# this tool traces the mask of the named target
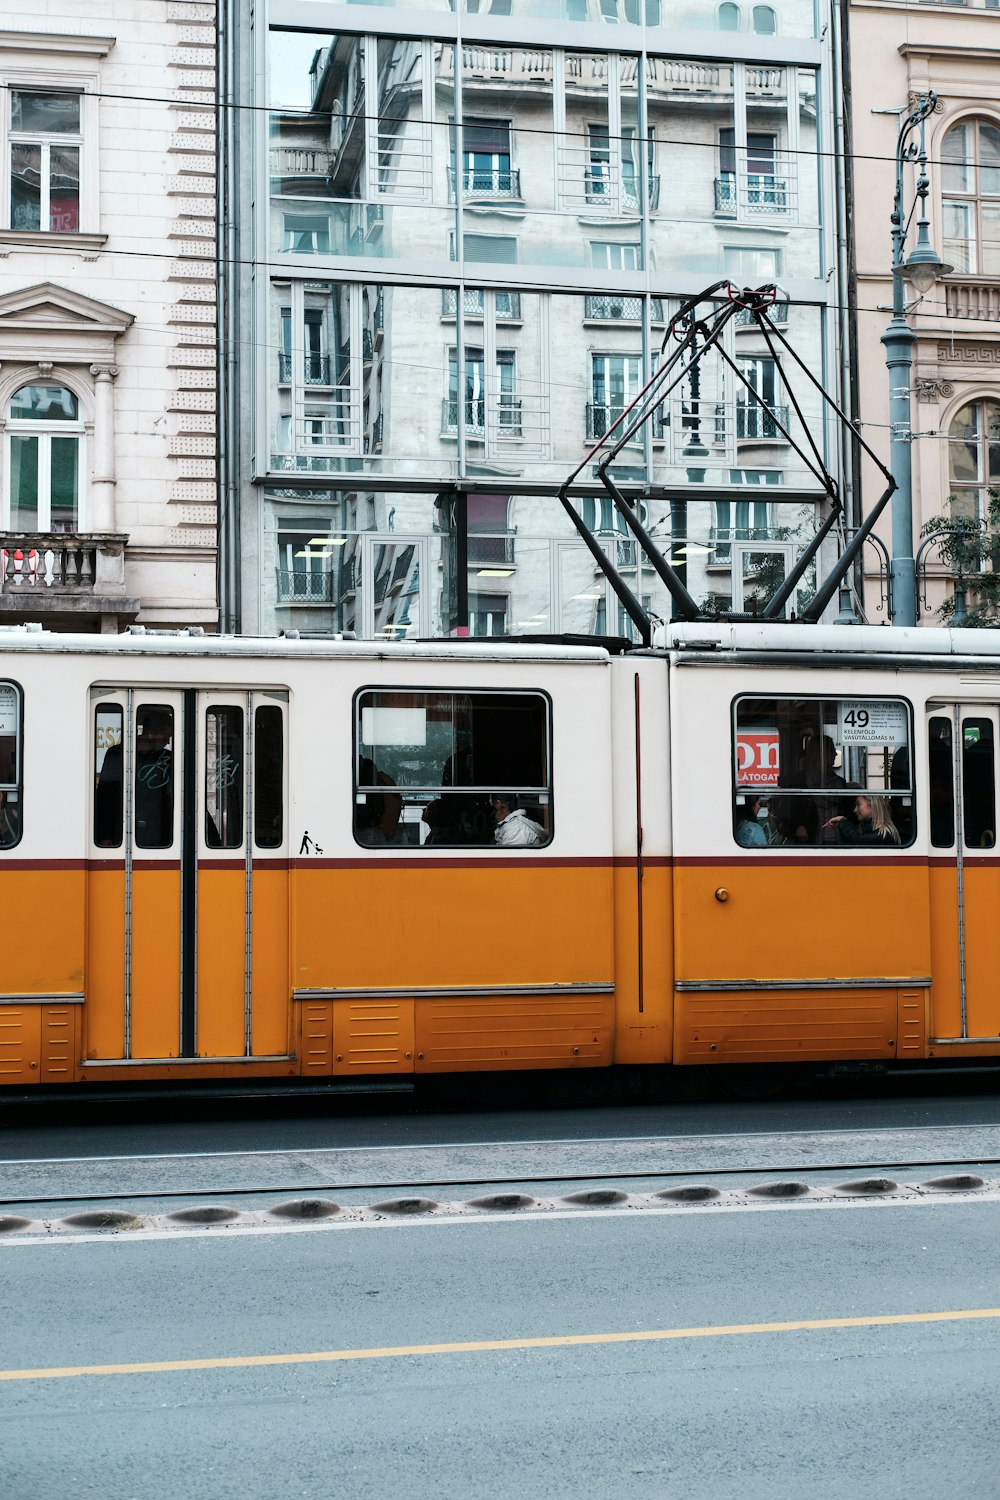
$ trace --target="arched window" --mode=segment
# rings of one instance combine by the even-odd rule
[[[766,5],[758,5],[753,7],[753,29],[755,33],[762,35],[775,35],[777,30],[775,9]]]
[[[949,478],[953,513],[960,516],[981,517],[985,515],[990,490],[1000,491],[1000,401],[981,400],[963,407],[952,420],[949,431]]]
[[[76,395],[67,388],[56,384],[28,384],[15,391],[7,411],[7,529],[16,532],[73,532],[79,530],[84,428]]]
[[[738,4],[732,3],[724,3],[719,6],[718,15],[718,26],[721,31],[738,31],[740,27],[740,9]]]
[[[941,150],[942,162],[941,175],[943,214],[943,258],[961,272],[1000,275],[1000,127],[985,120],[967,120],[956,125],[945,135]]]

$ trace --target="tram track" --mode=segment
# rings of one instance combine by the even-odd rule
[[[823,1152],[823,1133],[792,1132],[755,1136],[631,1137],[503,1142],[432,1143],[421,1145],[178,1153],[137,1156],[25,1158],[0,1163],[0,1207],[108,1204],[112,1202],[193,1204],[223,1197],[272,1201],[295,1195],[335,1194],[355,1200],[366,1194],[557,1189],[564,1193],[600,1184],[647,1184],[650,1191],[668,1184],[758,1182],[767,1177],[802,1179],[816,1183],[822,1176],[950,1169],[957,1173],[1000,1169],[1000,1127],[929,1126],[911,1130],[829,1132],[831,1149]],[[260,1167],[270,1160],[280,1169],[271,1176]],[[381,1160],[386,1170],[370,1170]],[[977,1136],[983,1149],[972,1149]]]

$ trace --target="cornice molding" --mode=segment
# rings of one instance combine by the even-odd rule
[[[91,36],[79,34],[0,29],[0,53],[8,50],[106,57],[116,43],[116,37],[100,36]]]
[[[983,46],[963,46],[950,44],[905,42],[899,45],[898,52],[902,57],[941,57],[966,61],[986,61],[995,65],[997,60],[997,49]]]

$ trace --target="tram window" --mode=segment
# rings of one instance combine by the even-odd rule
[[[356,703],[354,836],[366,846],[418,846],[541,847],[552,838],[552,799],[549,741],[549,702],[541,693],[368,692],[359,693]]]
[[[0,684],[0,850],[13,848],[20,840],[22,831],[21,814],[21,689],[12,683],[4,682]]]
[[[243,709],[233,706],[213,706],[206,710],[205,785],[205,845],[211,849],[232,849],[241,847],[243,837]]]
[[[173,749],[174,715],[172,707],[152,704],[140,704],[136,712],[134,766],[134,793],[135,845],[139,848],[169,848],[173,841],[174,765]]]
[[[890,849],[914,842],[915,820],[909,704],[897,699],[742,698],[735,704],[734,737],[733,825],[735,842],[748,849],[782,846],[810,846]]]
[[[283,726],[281,709],[275,706],[260,706],[255,712],[254,769],[254,805],[253,810],[255,842],[259,848],[277,848],[283,843]]]
[[[971,848],[992,848],[996,842],[994,744],[992,721],[985,718],[965,718],[962,722],[962,798],[964,843]]]
[[[930,813],[931,846],[949,848],[954,844],[955,830],[954,760],[951,719],[934,716],[928,722],[928,782]]]
[[[110,703],[98,703],[95,708],[94,731],[95,737],[94,841],[99,847],[116,848],[121,847],[123,836],[124,784],[122,766],[123,713],[121,705]]]

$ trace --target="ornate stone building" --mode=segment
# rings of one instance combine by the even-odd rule
[[[215,4],[166,0],[111,0],[103,10],[81,0],[45,0],[24,12],[24,26],[0,31],[0,609],[0,621],[42,620],[49,628],[115,631],[133,623],[216,626],[216,565]]]
[[[934,91],[938,103],[926,123],[931,238],[937,253],[954,268],[908,314],[917,338],[911,392],[914,543],[919,549],[921,528],[935,516],[984,516],[989,488],[1000,487],[1000,67],[1000,0],[901,4],[896,0],[852,0],[850,14],[858,274],[859,411],[870,425],[867,434],[882,453],[888,452],[888,379],[880,341],[891,300],[889,216],[892,208],[897,120],[885,110],[912,109],[920,97]],[[938,623],[937,610],[955,584],[935,545],[926,549],[916,583],[921,623]],[[866,594],[870,619],[884,618],[875,553],[869,552]],[[908,203],[915,183],[907,167]],[[888,523],[881,529],[887,543],[891,542]]]

